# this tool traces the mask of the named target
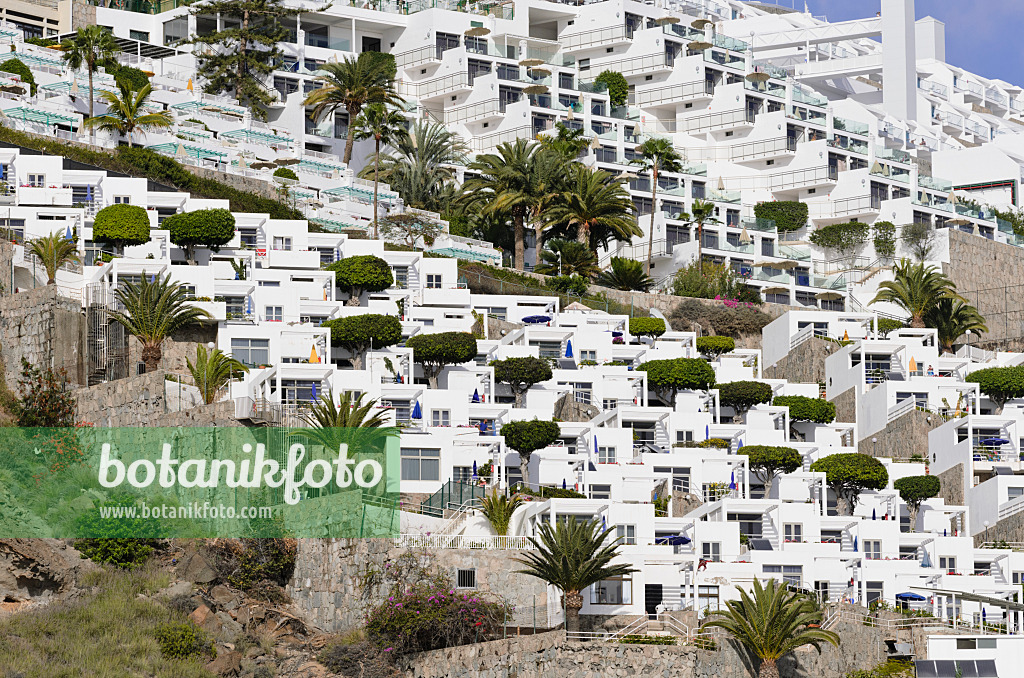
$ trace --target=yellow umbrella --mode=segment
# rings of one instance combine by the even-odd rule
[[[912,356],[908,365],[908,370],[913,373],[917,371],[917,365],[916,361]]]
[[[180,144],[177,144],[175,155],[180,156],[184,156],[187,154],[185,149],[183,145],[179,143]]]
[[[845,341],[849,341],[849,336],[848,331],[844,331],[844,335],[843,340]]]
[[[188,78],[186,89],[191,92],[191,91],[195,91],[193,89],[193,83],[192,78]]]
[[[315,345],[311,347],[311,352],[309,360],[310,363],[319,363],[320,361],[319,357],[316,351]]]

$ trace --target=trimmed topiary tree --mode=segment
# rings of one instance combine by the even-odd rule
[[[627,80],[621,73],[609,70],[605,70],[599,74],[595,80],[596,83],[603,84],[607,86],[610,101],[612,105],[617,107],[626,105],[628,101],[629,87]]]
[[[352,306],[359,306],[361,297],[364,292],[378,292],[387,289],[395,282],[389,264],[383,259],[373,255],[358,255],[346,257],[340,260],[324,266],[324,270],[335,272],[336,285],[347,290],[350,296],[347,305]]]
[[[699,353],[708,357],[713,360],[717,359],[722,355],[730,352],[735,349],[735,341],[732,337],[718,336],[703,336],[696,339],[696,347]]]
[[[291,180],[298,180],[298,177],[295,171],[294,171],[288,167],[279,167],[273,172],[273,176]]]
[[[0,71],[17,75],[21,81],[29,86],[29,92],[32,96],[36,94],[36,83],[32,72],[27,65],[17,58],[10,58],[0,63]]]
[[[836,409],[834,404],[822,399],[803,396],[779,396],[774,398],[773,405],[778,406],[784,406],[788,408],[791,421],[801,421],[825,424],[833,422],[836,417]]]
[[[676,358],[647,361],[636,369],[646,372],[648,385],[661,401],[674,408],[677,391],[682,390],[708,390],[715,385],[715,372],[703,359]]]
[[[127,90],[136,91],[140,90],[150,83],[149,78],[142,70],[128,66],[120,66],[114,73],[114,78],[115,82],[119,87],[124,86]]]
[[[794,231],[803,227],[808,223],[809,213],[809,208],[807,204],[799,201],[774,201],[758,203],[755,207],[755,216],[759,219],[767,219],[773,221],[780,233]]]
[[[892,332],[899,329],[905,328],[908,325],[903,321],[891,318],[879,317],[877,321],[877,332],[882,338],[886,338]]]
[[[641,317],[629,319],[629,333],[634,336],[646,336],[651,338],[653,343],[656,339],[664,334],[667,330],[666,324],[664,320],[660,318],[651,317],[647,318]]]
[[[472,361],[477,356],[477,346],[476,339],[473,334],[466,332],[444,332],[432,334],[419,334],[412,337],[406,342],[406,346],[413,349],[415,361],[420,362],[431,389],[438,388],[437,377],[445,366],[456,365]]]
[[[353,366],[357,370],[363,369],[363,359],[367,351],[395,345],[402,341],[402,325],[398,318],[389,315],[377,314],[363,314],[333,319],[325,322],[321,325],[331,329],[331,344],[348,350],[352,355]]]
[[[523,405],[523,396],[533,384],[552,379],[553,374],[549,362],[540,358],[530,357],[515,357],[492,362],[495,382],[508,384],[515,398],[515,407],[520,409]]]
[[[845,453],[832,455],[819,459],[810,466],[811,472],[824,472],[826,476],[826,483],[836,496],[839,515],[851,515],[857,504],[860,494],[866,489],[881,490],[888,485],[888,474],[883,464],[876,458],[858,453]]]
[[[907,505],[910,512],[910,530],[914,531],[920,506],[924,500],[938,496],[941,488],[941,483],[938,477],[930,475],[912,476],[901,478],[895,481],[893,485]]]
[[[505,438],[505,442],[508,447],[518,452],[520,457],[520,466],[523,479],[523,484],[528,486],[528,467],[532,452],[547,447],[559,439],[560,427],[556,422],[550,421],[533,420],[531,421],[516,421],[505,424],[500,430],[500,434]]]
[[[93,228],[93,241],[108,243],[122,250],[127,246],[136,246],[145,244],[150,241],[150,222],[147,210],[139,206],[127,204],[114,204],[101,209],[95,216]]]
[[[754,405],[767,403],[771,402],[773,391],[771,385],[755,381],[738,381],[720,384],[717,387],[719,391],[719,401],[722,406],[732,407],[741,418]]]
[[[775,477],[781,474],[790,473],[802,467],[803,460],[802,455],[794,448],[779,446],[750,445],[739,448],[737,454],[747,455],[749,459],[748,466],[750,470],[764,485],[766,498],[769,494]]]
[[[848,223],[831,224],[818,227],[809,237],[810,242],[824,249],[834,250],[841,256],[846,256],[854,252],[866,242],[871,228],[866,224],[855,222]]]
[[[996,415],[1001,414],[1006,402],[1013,399],[1024,398],[1024,367],[1014,366],[1010,367],[996,367],[980,369],[970,373],[965,379],[966,382],[977,383],[981,392],[989,398],[996,406]]]
[[[161,227],[169,231],[171,242],[183,248],[187,262],[194,263],[195,247],[200,246],[207,247],[215,251],[232,240],[235,233],[235,218],[229,209],[215,208],[175,214],[164,220]]]

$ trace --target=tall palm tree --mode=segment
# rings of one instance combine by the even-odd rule
[[[374,189],[373,196],[373,237],[378,238],[378,197],[380,158],[381,146],[396,146],[401,139],[408,136],[405,118],[396,111],[387,109],[383,104],[370,104],[360,115],[356,120],[354,138],[358,140],[373,139],[375,144],[373,180]]]
[[[469,148],[459,135],[449,131],[440,123],[418,121],[411,129],[408,135],[396,141],[393,145],[397,152],[380,158],[379,166],[365,167],[360,173],[360,177],[368,179],[378,177],[400,195],[408,206],[443,213],[456,193],[454,188],[455,170],[454,165],[464,163]]]
[[[196,359],[195,363],[186,358],[187,367],[200,394],[205,404],[212,404],[220,391],[231,379],[235,378],[248,371],[248,367],[229,355],[222,352],[215,347],[210,353],[204,345],[198,343],[196,351]]]
[[[143,270],[140,283],[127,282],[115,291],[115,297],[123,311],[109,311],[109,316],[142,342],[142,358],[148,372],[157,370],[162,356],[162,342],[176,331],[194,325],[200,320],[211,317],[206,311],[195,306],[189,301],[186,291],[168,275],[148,276]]]
[[[120,49],[111,31],[98,25],[90,25],[79,29],[69,42],[63,43],[63,58],[71,69],[78,70],[84,66],[88,72],[89,88],[89,117],[92,118],[94,113],[93,73],[97,71],[100,63],[113,58]]]
[[[373,412],[378,402],[375,398],[363,404],[365,394],[352,391],[344,391],[340,394],[338,403],[335,402],[332,390],[320,396],[304,416],[306,422],[312,429],[345,428],[379,428],[388,426],[387,417],[381,412]]]
[[[635,260],[618,257],[613,257],[611,261],[611,268],[603,272],[596,278],[595,284],[617,290],[648,292],[655,282],[644,272],[641,263]]]
[[[926,327],[937,329],[938,338],[942,351],[953,353],[953,342],[969,330],[977,335],[989,331],[984,318],[975,307],[958,298],[948,297],[941,299],[923,315]]]
[[[582,152],[589,146],[590,140],[585,137],[583,129],[571,129],[560,123],[557,126],[557,135],[553,136],[547,135],[541,137],[540,142],[545,149],[555,152],[562,156],[564,161],[569,162],[577,160]]]
[[[303,102],[305,106],[313,106],[311,117],[318,123],[339,109],[343,109],[348,113],[349,126],[343,160],[346,164],[350,163],[356,130],[355,122],[364,107],[373,104],[400,106],[405,100],[396,93],[394,83],[394,74],[386,61],[381,59],[374,52],[361,52],[357,58],[346,57],[344,61],[324,64],[318,69],[325,73],[316,77],[323,85],[312,91]]]
[[[56,271],[65,263],[76,263],[80,261],[80,256],[77,250],[77,245],[73,242],[68,240],[59,232],[33,239],[29,244],[29,252],[40,259],[47,273],[47,285],[55,284]]]
[[[579,615],[583,602],[582,591],[590,586],[607,579],[625,576],[637,571],[626,564],[611,564],[618,554],[619,539],[610,539],[612,528],[602,529],[596,520],[578,521],[573,515],[565,522],[560,522],[554,528],[546,521],[539,526],[537,537],[530,537],[530,541],[536,550],[515,561],[527,566],[518,573],[534,576],[559,589],[562,593],[565,610],[565,627],[568,632],[577,632],[579,628]]]
[[[712,611],[713,620],[703,626],[723,628],[761,660],[758,678],[779,678],[778,660],[800,647],[811,645],[820,652],[822,644],[827,643],[839,647],[840,638],[833,632],[807,626],[821,622],[822,615],[814,602],[803,594],[789,591],[786,587],[771,579],[764,585],[755,577],[753,584],[753,596],[743,589],[739,589],[740,599],[735,601],[727,601],[725,610]]]
[[[648,255],[645,264],[645,273],[650,275],[650,266],[653,253],[653,237],[655,229],[656,200],[659,175],[663,172],[680,172],[683,168],[683,158],[675,149],[670,140],[659,137],[651,137],[637,147],[636,152],[640,155],[629,162],[641,167],[641,171],[649,172],[651,176],[651,194],[652,200]]]
[[[507,536],[513,514],[524,502],[521,496],[517,494],[510,497],[499,493],[496,488],[492,493],[485,496],[481,499],[480,509],[483,516],[487,519],[495,533],[499,536]]]
[[[577,275],[588,279],[599,273],[597,258],[593,250],[587,245],[571,240],[551,239],[546,242],[545,249],[540,252],[540,263],[534,268],[534,272],[546,275]]]
[[[521,270],[525,267],[525,224],[532,216],[546,196],[545,177],[537,157],[541,145],[524,139],[518,139],[514,142],[506,142],[499,145],[494,153],[479,155],[467,168],[476,175],[466,181],[463,187],[463,195],[467,206],[476,209],[485,215],[506,214],[512,219],[514,234],[514,257],[515,267]]]
[[[902,308],[910,317],[910,326],[914,328],[926,328],[924,316],[944,298],[960,298],[956,293],[956,285],[935,267],[927,266],[923,263],[913,263],[905,259],[894,265],[894,280],[882,282],[876,295],[869,303],[886,302],[892,303]]]
[[[703,274],[702,241],[703,229],[705,225],[721,223],[718,219],[714,217],[715,206],[712,202],[696,199],[691,206],[690,217],[690,223],[697,226],[698,254],[698,271]]]
[[[606,172],[574,163],[570,168],[569,176],[563,191],[559,192],[543,216],[549,226],[575,232],[577,242],[589,247],[593,245],[592,237],[610,237],[619,240],[628,240],[633,236],[643,234],[632,215],[633,204],[626,190]]]
[[[89,127],[117,133],[128,140],[130,146],[134,146],[134,136],[136,132],[145,133],[147,129],[168,128],[173,125],[173,118],[167,111],[151,113],[143,110],[152,91],[152,86],[148,84],[138,90],[131,90],[126,83],[118,83],[120,95],[105,91],[100,93],[101,98],[107,103],[108,109],[104,115],[91,118],[84,123]]]

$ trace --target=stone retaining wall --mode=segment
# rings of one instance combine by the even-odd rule
[[[23,358],[35,366],[65,370],[70,383],[79,384],[84,382],[82,349],[85,333],[85,319],[78,301],[61,296],[55,286],[44,286],[38,288],[0,297],[0,351],[3,357],[5,379],[9,387],[16,388],[22,369],[21,362]],[[0,271],[2,271],[2,249],[0,249]]]
[[[792,350],[774,365],[764,368],[763,377],[771,379],[785,379],[792,383],[824,383],[826,379],[825,368],[825,359],[840,349],[840,345],[813,337]]]
[[[965,504],[965,500],[963,488],[964,476],[964,465],[959,463],[937,475],[941,484],[939,496],[944,499],[947,505],[961,506]]]
[[[183,387],[185,391],[180,399],[175,392],[167,394],[167,372],[159,371],[108,382],[76,391],[79,419],[97,426],[126,427],[225,426],[235,427],[243,425],[234,417],[234,401],[222,401],[208,405],[195,403],[194,398],[189,397],[187,384]]]
[[[945,423],[942,417],[918,410],[911,410],[871,436],[860,440],[858,449],[861,453],[877,457],[885,457],[897,459],[908,459],[917,454],[923,460],[928,458],[928,436],[929,432]],[[871,441],[877,439],[876,443]]]
[[[953,230],[947,229],[949,240],[949,263],[943,265],[943,270],[957,286],[957,291],[976,307],[985,319],[989,332],[982,336],[981,346],[1003,350],[1021,350],[1024,346],[1024,268],[1024,249]]]

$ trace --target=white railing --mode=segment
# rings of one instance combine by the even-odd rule
[[[888,411],[887,422],[890,423],[910,412],[914,410],[916,405],[916,399],[913,397],[909,397],[900,402]]]
[[[683,103],[683,100],[700,96],[713,94],[704,80],[687,83],[682,83],[669,86],[637,91],[634,95],[632,105],[638,107],[651,106],[667,102],[672,103]]]
[[[436,535],[424,535],[406,534],[394,538],[394,546],[406,548],[449,549],[493,550],[535,550],[533,545],[526,536],[478,536],[456,535],[452,536]]]
[[[757,141],[733,146],[729,148],[731,160],[735,162],[761,158],[768,155],[796,151],[795,141],[791,141],[787,136],[777,138]]]
[[[465,106],[444,111],[444,121],[446,125],[452,125],[500,115],[502,108],[499,99],[496,98]]]
[[[813,326],[807,326],[795,334],[790,341],[790,350],[794,349],[809,340],[813,336],[814,332]]]
[[[998,520],[1003,520],[1003,519],[1024,511],[1024,497],[1019,497],[1004,503],[999,506],[998,515]]]
[[[828,166],[821,166],[789,171],[771,175],[770,180],[770,186],[771,190],[791,189],[803,186],[815,185],[837,181],[832,175]]]
[[[574,34],[561,36],[559,40],[564,51],[568,51],[594,45],[604,45],[605,43],[632,39],[632,32],[622,25],[601,28]]]
[[[731,110],[702,115],[677,122],[678,130],[689,133],[709,131],[721,127],[727,127],[748,122],[747,110],[743,109]]]
[[[524,126],[517,128],[498,132],[488,135],[474,137],[471,141],[472,150],[477,153],[487,152],[492,150],[502,143],[507,142],[512,142],[520,138],[532,139],[532,127]]]

